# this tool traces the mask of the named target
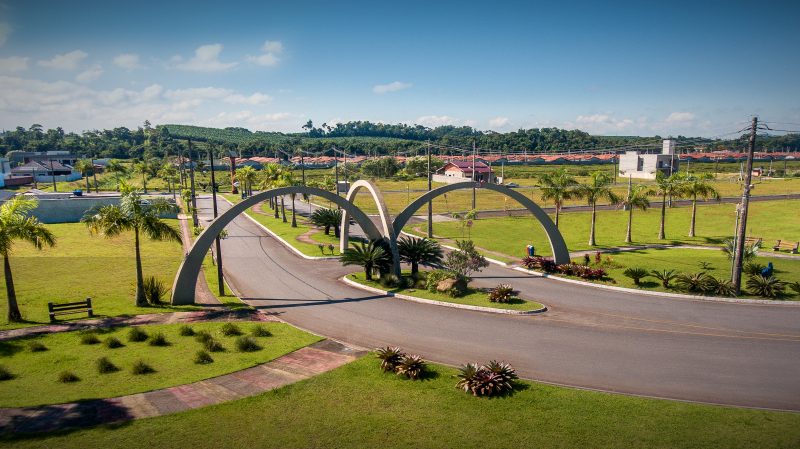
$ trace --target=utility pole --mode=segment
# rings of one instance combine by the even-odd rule
[[[94,162],[94,156],[93,154],[91,161],[92,167],[92,171],[95,189],[95,194],[99,193],[99,189],[96,174],[96,168]]]
[[[192,155],[192,144],[191,139],[188,139],[188,152],[189,156],[190,178],[191,200],[192,215],[193,225],[195,228],[199,225],[198,221],[197,210],[196,194],[195,185],[195,176],[194,163]]]
[[[472,193],[472,210],[476,209],[476,189],[474,184],[476,180],[475,171],[476,145],[473,139],[473,143],[472,166],[472,180],[473,184]]]
[[[752,178],[752,169],[758,123],[758,117],[753,117],[750,132],[748,155],[747,159],[745,177],[741,206],[740,218],[735,239],[735,244],[734,263],[732,281],[735,290],[735,294],[739,295],[741,291],[741,277],[742,271],[748,210]]]
[[[431,157],[430,140],[428,140],[426,145],[427,149],[427,185],[429,193],[432,189]],[[429,200],[427,207],[428,208],[427,215],[427,232],[428,238],[433,238],[432,210],[432,200]]]
[[[49,159],[50,165],[52,179],[53,189],[54,192],[57,192],[56,178],[53,166],[53,159],[51,158]]]
[[[337,150],[335,146],[333,148],[334,159],[335,161],[335,191],[337,196],[339,196],[339,178],[338,163],[338,159]]]
[[[218,234],[215,239],[215,243],[217,267],[218,287],[219,296],[225,296],[221,248],[220,238]],[[212,194],[213,214],[215,220],[218,214],[216,193],[217,189],[215,179],[214,164],[213,149],[211,145],[208,145],[208,151],[209,161],[211,169],[211,182]]]

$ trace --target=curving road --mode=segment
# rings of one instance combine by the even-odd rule
[[[718,303],[618,293],[538,278],[493,265],[474,278],[477,285],[492,286],[504,281],[513,285],[526,297],[546,303],[551,310],[541,315],[524,317],[491,314],[420,304],[372,294],[348,286],[337,280],[355,267],[342,267],[337,261],[308,261],[297,256],[242,215],[228,225],[229,237],[223,241],[223,257],[226,279],[246,302],[310,331],[367,348],[395,344],[432,360],[449,364],[500,359],[511,362],[523,377],[547,382],[622,393],[741,406],[800,411],[800,307]],[[201,216],[210,216],[210,199],[200,200]],[[229,207],[221,202],[221,211]]]

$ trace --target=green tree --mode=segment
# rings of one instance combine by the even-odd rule
[[[167,182],[169,192],[173,194],[173,199],[175,199],[176,192],[175,185],[179,179],[179,173],[177,168],[171,163],[167,162],[158,170],[158,176],[163,179]]]
[[[141,174],[143,183],[143,189],[145,194],[148,194],[147,187],[147,181],[149,177],[154,177],[157,169],[154,163],[150,161],[146,160],[141,160],[143,161],[137,162],[133,165],[133,169],[134,173]]]
[[[428,160],[427,156],[410,157],[406,162],[405,170],[409,175],[418,176],[426,177]],[[444,166],[444,161],[435,157],[431,157],[431,172],[434,172]]]
[[[371,241],[367,243],[354,243],[351,248],[346,249],[340,256],[340,262],[344,265],[356,265],[364,267],[365,276],[366,280],[372,280],[372,273],[374,269],[384,268],[391,263],[391,256],[377,241]]]
[[[330,228],[334,228],[334,235],[338,238],[340,235],[340,227],[342,219],[342,211],[339,209],[318,208],[310,215],[309,220],[316,226],[323,227],[326,235],[329,235]]]
[[[241,187],[247,196],[252,196],[252,185],[256,182],[259,173],[256,169],[251,166],[244,166],[236,170],[236,179],[241,183]]]
[[[611,204],[615,204],[619,203],[619,198],[615,195],[611,189],[612,180],[607,173],[597,171],[591,174],[589,181],[585,184],[580,184],[574,189],[574,197],[585,199],[588,205],[592,208],[590,233],[589,240],[589,246],[596,246],[595,232],[596,222],[596,208],[597,202],[603,199],[607,199]]]
[[[87,192],[90,190],[89,177],[95,167],[93,165],[90,159],[81,159],[75,162],[74,168],[79,171],[85,179]]]
[[[419,268],[419,264],[428,265],[438,264],[442,262],[443,251],[441,247],[436,241],[425,238],[416,238],[403,236],[398,241],[398,248],[401,261],[411,264],[411,271],[412,275],[418,273]]]
[[[692,202],[692,209],[689,233],[688,237],[695,237],[696,213],[697,203],[698,197],[704,199],[712,198],[719,199],[719,192],[714,188],[710,182],[714,177],[708,173],[698,175],[690,174],[686,174],[682,176],[682,195],[691,198]]]
[[[632,227],[633,209],[639,209],[644,211],[650,206],[650,202],[648,196],[653,194],[653,191],[643,184],[636,184],[631,186],[625,196],[620,199],[619,205],[628,210],[628,219],[625,243],[631,243],[632,239]]]
[[[565,168],[560,168],[550,173],[543,174],[539,178],[541,192],[541,197],[543,201],[553,201],[555,206],[555,226],[559,227],[559,217],[561,209],[565,200],[572,198],[575,194],[575,189],[578,184],[574,177],[569,174]]]
[[[55,245],[55,237],[47,228],[34,217],[29,216],[30,212],[38,206],[37,199],[29,199],[22,196],[17,196],[0,206],[0,250],[4,259],[4,271],[8,305],[8,322],[22,322],[22,317],[18,306],[12,273],[9,258],[15,240],[20,240],[28,242],[38,249]]]
[[[661,218],[658,238],[662,240],[666,239],[665,232],[665,222],[667,198],[680,197],[682,191],[681,176],[678,172],[668,176],[659,170],[656,175],[656,193],[662,196],[661,209]]]
[[[143,278],[140,248],[140,234],[143,234],[152,240],[181,242],[181,237],[179,232],[160,218],[162,214],[176,211],[176,206],[162,199],[143,201],[138,191],[127,185],[121,186],[122,196],[119,205],[108,205],[90,210],[82,219],[92,233],[101,234],[109,238],[117,236],[126,231],[134,231],[134,236],[136,271],[136,306],[147,306],[143,285]]]

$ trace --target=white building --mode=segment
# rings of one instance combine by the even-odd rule
[[[657,171],[662,171],[665,175],[669,175],[678,171],[679,157],[675,153],[675,140],[669,139],[664,140],[661,154],[641,154],[635,151],[629,151],[619,157],[619,176],[643,179],[655,179]]]

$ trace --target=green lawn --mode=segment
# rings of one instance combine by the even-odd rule
[[[0,383],[0,406],[25,406],[68,402],[83,399],[112,397],[180,385],[236,371],[268,361],[318,341],[321,339],[283,323],[262,323],[249,322],[236,324],[245,334],[260,323],[274,335],[267,337],[254,337],[263,349],[252,352],[237,352],[234,343],[236,336],[222,336],[220,328],[224,323],[194,323],[190,325],[195,331],[207,330],[225,347],[225,351],[210,353],[215,362],[208,364],[194,364],[195,353],[203,347],[194,337],[179,336],[179,324],[141,326],[151,336],[161,331],[171,344],[163,347],[152,346],[146,342],[128,342],[129,327],[97,330],[94,334],[102,341],[110,337],[117,337],[125,346],[113,349],[107,348],[104,344],[84,345],[79,342],[85,332],[54,333],[32,338],[11,340],[0,342],[0,362],[17,377]],[[121,370],[113,373],[99,374],[96,368],[96,360],[105,356]],[[153,374],[132,375],[131,366],[138,360],[142,360],[156,370]],[[58,374],[66,369],[81,378],[78,382],[66,384],[57,381]],[[43,352],[31,352],[27,346],[32,342],[40,342],[49,349]]]
[[[98,235],[91,235],[84,224],[76,223],[47,225],[57,238],[56,246],[39,251],[27,244],[17,242],[10,259],[18,299],[23,316],[28,323],[6,323],[7,303],[5,288],[0,288],[0,329],[48,323],[47,302],[71,302],[91,297],[96,316],[131,315],[194,309],[190,307],[136,307],[134,303],[135,281],[135,267],[133,233],[127,233],[111,239]],[[154,242],[143,238],[141,245],[144,276],[154,275],[170,287],[183,255],[180,243],[172,242]],[[85,319],[86,315],[67,316],[73,319]],[[166,220],[173,226],[177,227],[178,220]]]
[[[536,310],[540,309],[544,306],[538,302],[520,299],[509,303],[497,303],[489,301],[487,292],[477,289],[470,289],[467,295],[455,298],[449,296],[449,295],[436,292],[431,292],[425,289],[407,288],[396,288],[392,289],[384,287],[378,282],[374,281],[367,281],[363,272],[359,272],[346,275],[349,279],[364,285],[396,293],[427,299],[451,303],[492,308],[500,309],[524,311]],[[408,276],[409,272],[404,272],[404,277]]]
[[[601,393],[526,382],[511,396],[497,399],[476,398],[455,389],[454,369],[431,365],[432,375],[426,380],[413,382],[380,371],[378,360],[366,357],[313,378],[250,398],[168,416],[141,420],[120,426],[110,426],[46,436],[18,436],[8,442],[18,449],[49,447],[85,449],[91,447],[138,448],[144,444],[160,448],[322,448],[509,448],[692,448],[745,449],[796,448],[800,443],[800,414],[712,406]]]

